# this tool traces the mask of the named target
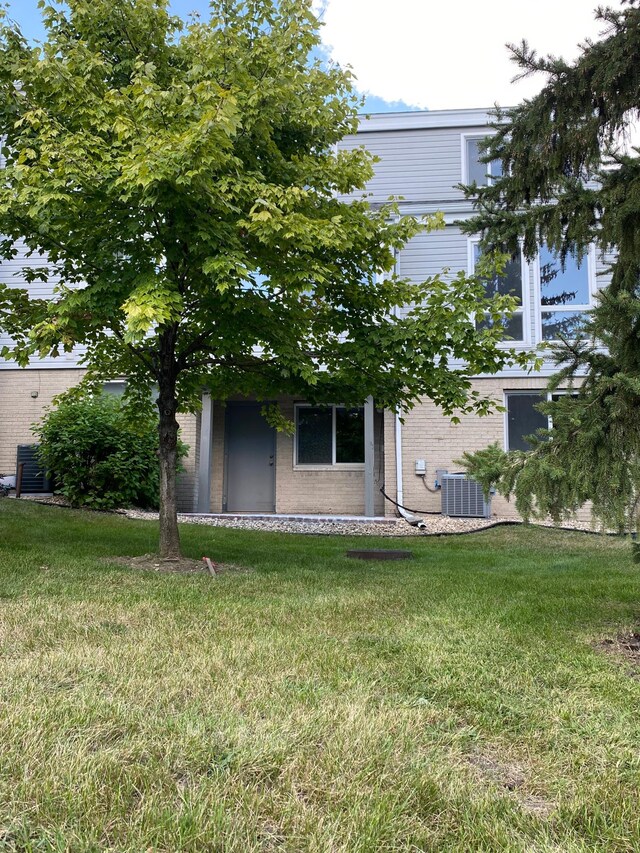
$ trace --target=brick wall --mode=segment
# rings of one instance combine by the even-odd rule
[[[2,415],[0,421],[0,472],[7,474],[15,474],[17,445],[35,443],[36,440],[32,432],[32,425],[41,419],[47,407],[51,405],[53,397],[63,392],[79,382],[83,371],[76,369],[43,370],[25,369],[2,369],[0,373],[0,399],[2,403]]]
[[[432,494],[425,488],[422,478],[415,474],[415,460],[426,459],[427,467],[426,483],[433,488],[436,470],[443,469],[453,473],[463,471],[462,467],[455,462],[466,451],[473,452],[496,442],[504,448],[505,424],[506,413],[496,412],[484,418],[473,415],[461,416],[461,423],[457,425],[451,423],[432,402],[426,400],[406,415],[402,431],[404,504],[411,508],[439,511],[441,506],[441,496],[439,492]],[[546,380],[537,377],[478,379],[473,384],[473,388],[503,404],[505,391],[531,390],[544,392]],[[512,502],[508,502],[501,495],[494,495],[492,502],[492,513],[498,516],[520,518]],[[578,516],[582,520],[590,520],[590,511],[585,507]],[[387,466],[392,465],[391,460],[387,453]]]
[[[351,470],[328,466],[323,470],[295,466],[293,437],[280,433],[277,439],[276,504],[277,512],[346,515],[364,515],[364,468],[359,468]],[[376,413],[374,424],[374,444],[376,457],[374,471],[374,511],[376,515],[384,514],[383,499],[379,491],[384,475],[383,457],[384,447],[382,413]],[[294,419],[294,400],[289,400],[281,403],[283,411],[287,417]]]
[[[414,472],[415,459],[425,459],[427,463],[427,483],[432,486],[436,469],[461,470],[454,462],[463,452],[476,450],[496,441],[503,447],[505,414],[498,412],[485,418],[464,416],[460,425],[452,425],[430,401],[426,400],[407,415],[402,429],[404,497],[406,506],[439,511],[441,495],[429,493]],[[285,513],[359,514],[364,513],[364,473],[362,469],[346,470],[335,469],[313,470],[294,467],[292,438],[280,433],[277,438],[276,475],[276,510]],[[15,473],[16,445],[35,441],[30,426],[39,420],[54,397],[78,382],[82,375],[81,369],[0,370],[0,398],[4,404],[0,433],[0,473]],[[388,410],[383,415],[376,413],[375,513],[393,516],[396,509],[382,498],[379,489],[383,482],[389,495],[395,498],[396,490],[394,414]],[[192,415],[180,415],[181,437],[190,447],[178,485],[179,508],[191,512],[195,506],[200,418]],[[224,472],[224,407],[217,402],[214,407],[211,510],[221,512]],[[541,377],[477,379],[473,387],[502,403],[505,390],[542,390],[545,382]],[[494,496],[492,508],[495,515],[517,517],[514,507],[499,496]],[[286,414],[293,418],[293,400],[282,400],[281,404]],[[589,510],[584,510],[580,517],[589,518]]]
[[[433,487],[436,470],[443,469],[453,473],[463,469],[455,461],[466,451],[475,451],[495,442],[504,447],[505,413],[496,412],[484,418],[473,415],[461,416],[461,424],[455,425],[430,401],[426,399],[406,415],[402,430],[404,504],[412,508],[440,512],[442,494],[427,491],[422,479],[415,474],[415,459],[425,459],[427,464],[426,484]],[[360,469],[347,470],[328,467],[322,470],[294,466],[293,438],[280,433],[277,437],[276,462],[276,511],[281,513],[336,514],[364,514],[364,471]],[[375,514],[391,517],[398,515],[395,507],[383,498],[379,490],[382,483],[390,497],[396,498],[395,417],[391,411],[376,413],[375,430],[376,459],[375,472]],[[224,407],[220,402],[214,404],[211,511],[221,513],[224,481]],[[537,376],[475,380],[473,388],[503,404],[505,391],[531,390],[544,391],[545,379]],[[519,517],[513,504],[496,494],[491,502],[493,515],[515,518]],[[294,400],[287,399],[279,401],[284,414],[290,418],[294,417]],[[590,514],[587,508],[578,517],[588,521]]]
[[[52,404],[53,398],[79,382],[83,374],[82,370],[75,368],[64,369],[0,369],[0,399],[2,403],[2,416],[0,422],[0,472],[14,475],[16,467],[16,449],[18,444],[35,443],[31,425],[41,419],[47,407]],[[192,512],[194,498],[196,465],[195,457],[196,441],[196,418],[192,415],[180,415],[181,439],[190,446],[189,457],[183,461],[184,472],[179,475],[178,490],[179,509]]]
[[[177,502],[179,511],[188,512],[194,511],[197,491],[197,475],[198,421],[195,415],[189,414],[179,414],[178,419],[180,430],[180,438],[189,448],[188,456],[182,460],[183,471],[179,472],[177,487]]]
[[[293,438],[283,433],[278,433],[276,441],[276,512],[283,513],[328,514],[340,515],[347,514],[358,515],[364,513],[364,472],[363,468],[344,469],[328,466],[324,469],[313,469],[294,466],[293,449]],[[213,423],[213,441],[211,511],[221,512],[224,480],[224,406],[218,402],[214,404]],[[384,477],[384,440],[383,417],[381,413],[375,413],[375,434],[376,462],[374,480],[375,500],[374,511],[378,516],[384,513],[383,498],[379,491]],[[280,405],[285,416],[294,419],[294,400],[282,398]]]

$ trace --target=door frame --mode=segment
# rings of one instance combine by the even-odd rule
[[[229,461],[228,424],[227,413],[230,406],[237,409],[248,408],[261,408],[268,405],[272,405],[277,401],[266,401],[262,403],[244,400],[246,401],[231,401],[226,403],[224,415],[223,481],[222,500],[222,512],[238,512],[233,510],[229,511],[227,507],[228,503],[228,473]],[[272,447],[273,455],[273,498],[272,503],[273,509],[269,512],[276,513],[276,488],[277,466],[277,431],[272,426],[273,436],[273,443]],[[268,511],[262,511],[256,510],[257,515]],[[267,427],[267,421],[263,421]]]

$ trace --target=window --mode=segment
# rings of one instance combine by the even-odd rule
[[[510,341],[523,342],[525,337],[523,269],[524,265],[521,252],[511,257],[506,265],[502,276],[495,275],[490,278],[484,279],[485,293],[488,298],[498,295],[509,295],[516,298],[519,306],[510,318],[506,318],[501,321],[503,328],[503,340]],[[471,271],[473,272],[481,255],[481,248],[477,242],[471,242]],[[486,316],[476,316],[476,325],[478,329],[487,328],[492,324],[491,318]]]
[[[505,449],[510,450],[529,450],[531,446],[526,440],[526,436],[535,435],[539,429],[549,429],[553,427],[552,419],[538,411],[535,407],[542,402],[555,402],[564,397],[578,398],[579,394],[577,390],[565,389],[551,393],[530,391],[530,392],[505,392],[506,416]]]
[[[102,390],[104,394],[120,397],[122,397],[124,393],[126,385],[125,380],[115,380],[111,381],[103,382]]]
[[[586,257],[579,262],[574,254],[567,255],[563,270],[558,255],[544,245],[540,247],[539,258],[541,333],[541,338],[546,341],[555,340],[561,337],[574,338],[584,322],[585,313],[591,308],[589,264]]]
[[[548,395],[548,400],[553,402],[557,402],[563,398],[571,398],[575,399],[579,397],[579,392],[574,390],[560,390],[555,392]],[[549,417],[549,428],[551,429],[553,426],[553,420],[551,414]]]
[[[102,393],[117,397],[123,397],[126,389],[126,380],[122,379],[123,380],[111,380],[102,383]],[[156,404],[159,394],[158,386],[155,383],[149,386],[149,392],[152,402]]]
[[[492,183],[492,179],[502,176],[502,164],[500,160],[493,160],[488,163],[484,163],[479,159],[485,154],[481,149],[481,143],[485,136],[463,136],[463,167],[462,171],[463,183],[468,184],[476,183],[479,187]]]
[[[364,464],[364,408],[347,408],[343,406],[330,406],[320,407],[304,405],[297,405],[295,410],[296,416],[295,464],[300,465],[323,465]]]
[[[535,408],[538,404],[546,401],[547,397],[545,393],[535,392],[514,392],[506,394],[506,450],[528,450],[532,447],[525,437],[533,435],[540,429],[545,429],[549,426],[547,417]]]

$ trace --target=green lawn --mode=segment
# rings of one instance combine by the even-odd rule
[[[626,542],[584,534],[509,527],[461,537],[372,540],[266,534],[183,526],[184,552],[255,569],[217,577],[135,572],[108,562],[108,557],[153,551],[156,525],[2,500],[0,507],[0,850],[41,851],[372,851],[636,851],[640,849],[640,684],[627,662],[595,650],[594,641],[633,629],[639,623],[640,575]],[[399,545],[411,548],[417,559],[401,563],[363,563],[344,558],[346,547]]]

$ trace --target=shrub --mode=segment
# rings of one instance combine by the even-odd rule
[[[148,508],[158,507],[159,476],[157,418],[151,413],[136,413],[135,421],[121,399],[104,393],[93,397],[60,397],[56,408],[49,410],[35,430],[40,442],[38,453],[41,461],[56,481],[58,491],[75,507],[88,507],[102,510],[132,505]],[[180,454],[185,456],[186,448],[182,445]]]

